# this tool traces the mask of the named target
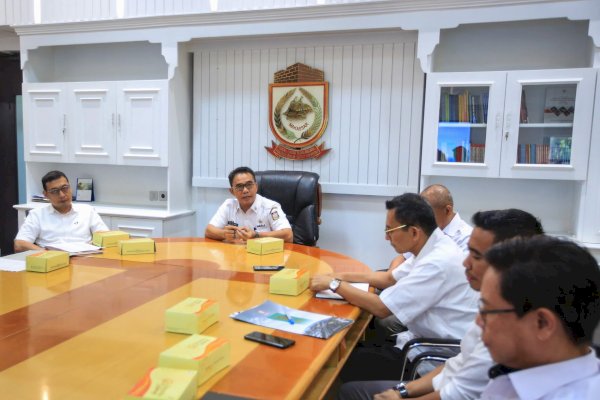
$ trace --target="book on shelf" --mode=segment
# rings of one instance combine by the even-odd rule
[[[549,163],[554,164],[570,164],[572,137],[549,137]]]
[[[544,123],[565,123],[572,122],[574,117],[574,111],[576,90],[575,86],[562,86],[558,87],[550,87],[546,88],[546,95],[544,109]]]
[[[521,101],[520,112],[520,123],[528,123],[528,114],[526,102],[526,97],[525,90],[522,89]]]
[[[518,148],[517,157],[517,163],[522,164],[546,164],[550,163],[549,159],[550,145],[546,144],[538,144],[533,143],[529,144],[519,144]]]
[[[94,201],[93,179],[89,178],[77,178],[76,195],[76,201],[84,201],[89,202]]]
[[[439,122],[455,122],[478,123],[486,123],[487,119],[487,94],[479,95],[471,94],[467,89],[459,94],[442,93],[440,101],[440,107]]]

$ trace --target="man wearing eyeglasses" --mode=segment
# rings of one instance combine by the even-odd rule
[[[588,251],[570,241],[543,236],[538,236],[527,241],[520,239],[511,240],[493,247],[485,256],[490,266],[483,279],[481,290],[481,303],[477,322],[482,330],[482,339],[497,365],[490,370],[491,381],[484,391],[481,398],[486,400],[505,399],[579,400],[584,399],[598,399],[600,395],[600,361],[590,347],[594,331],[600,321],[600,270],[597,262]]]
[[[268,199],[259,195],[254,171],[247,167],[238,167],[229,173],[230,192],[235,198],[226,200],[219,208],[205,229],[205,237],[217,240],[221,240],[232,243],[243,243],[250,239],[262,237],[271,237],[280,238],[287,242],[292,242],[293,234],[291,226],[279,203]]]
[[[487,371],[493,364],[490,355],[481,339],[481,330],[473,321],[461,342],[461,353],[447,360],[446,363],[418,379],[407,383],[400,383],[396,381],[383,381],[355,382],[343,385],[339,397],[347,400],[372,399],[374,394],[376,400],[396,400],[404,398],[413,398],[423,400],[462,400],[477,399],[489,381]],[[469,252],[463,263],[467,280],[474,290],[480,291],[482,280],[489,266],[485,258],[486,252],[495,244],[516,236],[527,237],[543,234],[543,229],[539,220],[529,213],[518,209],[506,209],[477,212],[472,219],[474,227],[468,243]]]
[[[401,349],[407,341],[415,337],[460,338],[474,319],[478,294],[472,290],[464,278],[463,253],[456,243],[438,228],[431,206],[418,194],[406,193],[386,202],[387,211],[385,237],[398,253],[411,252],[414,256],[403,263],[402,268],[395,268],[391,274],[380,273],[381,282],[369,282],[374,286],[384,289],[379,296],[353,287],[342,276],[319,275],[312,277],[310,289],[314,291],[320,291],[328,288],[342,296],[348,301],[380,318],[395,315],[408,330],[397,335],[395,346],[389,342],[379,346],[375,343],[367,343],[355,349],[341,372],[343,382],[382,379],[399,379],[401,372],[399,365],[402,353]]]
[[[66,175],[60,171],[50,171],[42,178],[43,194],[51,202],[48,206],[31,210],[19,231],[14,241],[14,251],[19,252],[30,250],[42,249],[55,243],[64,242],[70,243],[77,242],[91,242],[93,232],[107,230],[108,228],[93,208],[88,205],[80,204],[72,205],[72,190]]]

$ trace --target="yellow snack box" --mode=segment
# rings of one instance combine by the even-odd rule
[[[126,397],[127,400],[143,399],[160,400],[191,400],[195,398],[197,387],[197,371],[191,370],[157,367],[149,370],[146,374],[128,393]]]
[[[69,253],[62,251],[41,251],[41,252],[26,256],[26,270],[34,272],[49,272],[69,265]]]
[[[229,366],[230,362],[231,345],[227,339],[194,334],[182,341],[161,353],[159,357],[158,365],[162,367],[175,368],[190,370],[198,371],[197,382],[198,387],[220,370]]]
[[[156,246],[154,240],[147,238],[138,238],[136,239],[122,240],[118,242],[119,254],[124,255],[147,254],[152,254],[156,252]]]
[[[190,297],[166,310],[165,319],[166,330],[170,332],[190,334],[200,333],[210,326],[218,321],[219,313],[219,304],[214,300]]]
[[[252,239],[247,241],[247,252],[249,253],[262,255],[280,252],[283,252],[284,247],[284,243],[283,239],[267,237],[262,238]]]
[[[118,246],[119,241],[129,239],[130,237],[129,233],[121,231],[98,231],[93,233],[92,243],[97,246],[105,248],[110,247],[114,247]]]
[[[270,276],[269,292],[273,294],[292,295],[298,295],[308,288],[310,275],[307,270],[299,269],[286,268]]]

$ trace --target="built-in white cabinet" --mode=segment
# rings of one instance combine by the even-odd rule
[[[25,156],[26,161],[108,164],[152,166],[168,166],[168,100],[166,80],[139,80],[141,81],[105,82],[27,83],[23,85],[24,106]]]
[[[427,76],[422,159],[422,175],[476,177],[493,177],[541,179],[586,180],[587,173],[596,75],[596,70],[590,69],[529,70],[525,71],[450,73],[432,73]]]

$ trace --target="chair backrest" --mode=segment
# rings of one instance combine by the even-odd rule
[[[258,188],[258,193],[263,196],[279,203],[287,217],[292,227],[294,235],[294,243],[306,245],[315,246],[319,236],[319,229],[321,206],[321,194],[318,174],[310,172],[298,171],[255,171]]]

